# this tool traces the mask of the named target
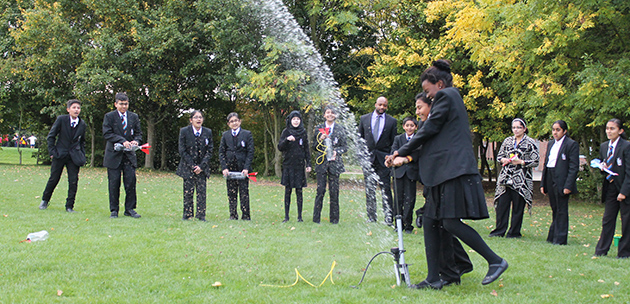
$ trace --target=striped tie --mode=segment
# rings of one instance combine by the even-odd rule
[[[74,128],[76,124],[76,122],[72,122],[71,124],[71,128]]]
[[[126,125],[125,115],[121,115],[122,125],[122,127],[124,131],[124,135],[128,134],[127,133],[126,128],[127,130],[127,123]]]
[[[613,152],[613,147],[614,146],[610,145],[608,151],[606,162],[607,167],[609,170],[612,166]],[[609,182],[612,182],[613,180],[613,175],[609,174],[608,174],[606,178]]]

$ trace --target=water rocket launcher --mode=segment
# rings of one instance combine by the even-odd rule
[[[136,145],[130,147],[132,148],[128,149],[123,146],[125,145],[123,145],[119,143],[115,143],[114,146],[114,150],[117,151],[131,151],[136,152],[134,151],[140,150],[146,154],[148,154],[150,153],[149,148],[151,148],[151,146],[147,143],[140,146],[136,146]]]
[[[230,171],[232,172],[228,172],[228,175],[224,177],[229,180],[243,180],[247,178],[255,182],[258,180],[256,178],[257,172],[248,173],[246,177],[242,172],[234,172]]]
[[[590,166],[604,171],[609,174],[614,176],[618,176],[618,173],[615,173],[605,166],[605,163],[602,163],[600,159],[594,159],[590,162]]]

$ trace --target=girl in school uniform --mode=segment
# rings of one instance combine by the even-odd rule
[[[545,160],[545,166],[543,170],[540,189],[542,194],[549,195],[549,199],[552,210],[552,222],[550,226],[547,241],[553,244],[560,245],[566,245],[567,243],[569,220],[568,213],[568,202],[570,194],[577,193],[576,179],[579,168],[579,144],[567,136],[567,131],[568,127],[565,121],[559,120],[553,123],[552,128],[553,142],[549,142]]]
[[[630,143],[622,138],[624,131],[622,123],[619,119],[614,118],[608,121],[606,125],[606,134],[609,140],[601,144],[600,151],[600,160],[608,170],[619,175],[614,175],[607,172],[602,168],[602,173],[605,177],[603,182],[602,195],[602,201],[605,205],[602,223],[602,231],[595,252],[595,256],[602,256],[607,255],[613,240],[617,217],[620,212],[622,228],[621,231],[622,236],[618,245],[618,258],[626,258],[630,257],[630,201],[628,197],[630,193]]]
[[[295,188],[298,212],[298,222],[303,222],[302,215],[302,209],[303,201],[302,188],[307,186],[305,169],[307,173],[311,171],[310,154],[307,133],[303,125],[301,114],[297,111],[293,111],[288,116],[286,120],[286,127],[281,134],[277,149],[283,153],[283,172],[281,180],[281,184],[285,186],[285,195],[284,199],[285,207],[285,217],[283,222],[289,221],[289,214],[292,189]]]

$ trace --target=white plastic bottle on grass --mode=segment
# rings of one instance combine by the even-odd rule
[[[49,233],[45,230],[41,231],[32,233],[29,233],[27,237],[27,240],[29,240],[32,242],[39,241],[43,241],[47,239],[49,235]]]

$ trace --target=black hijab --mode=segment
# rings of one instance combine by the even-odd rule
[[[287,116],[286,121],[286,130],[288,130],[290,136],[291,135],[292,135],[297,138],[305,138],[306,136],[306,130],[305,130],[302,117],[299,111],[293,111]],[[300,118],[300,123],[298,127],[294,127],[291,123],[292,118],[293,118],[296,117]]]

